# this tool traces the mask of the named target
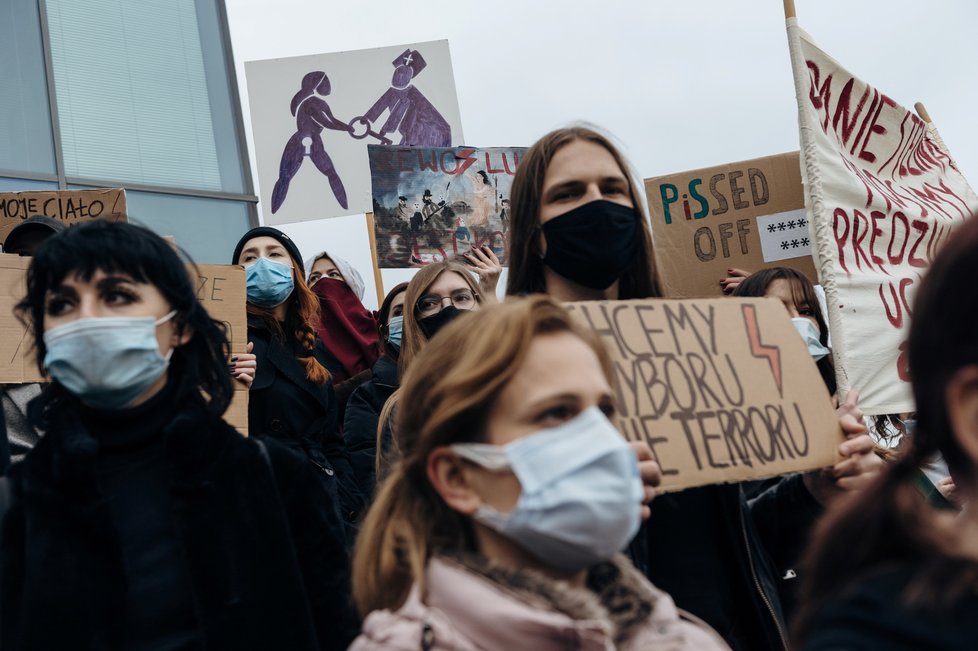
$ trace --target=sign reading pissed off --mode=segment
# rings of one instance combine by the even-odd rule
[[[789,266],[803,273],[814,283],[818,282],[811,256],[811,239],[802,186],[798,151],[753,160],[647,179],[645,183],[650,210],[658,271],[666,296],[672,298],[721,296],[720,280],[729,276],[728,269],[737,268],[751,272],[775,266]]]
[[[769,298],[725,298],[690,300],[639,300],[583,302],[564,304],[573,317],[591,327],[600,338],[612,358],[617,409],[616,424],[627,440],[647,442],[662,472],[661,491],[669,492],[702,485],[755,479],[830,466],[837,461],[837,448],[843,439],[829,394],[807,349],[780,302]]]

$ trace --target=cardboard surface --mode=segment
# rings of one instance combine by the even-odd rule
[[[41,215],[60,220],[70,225],[93,219],[108,219],[114,221],[127,221],[127,215],[125,189],[98,189],[96,190],[71,190],[16,192],[0,192],[0,242],[5,241],[8,233],[21,222],[34,215]]]
[[[645,183],[650,211],[657,266],[666,296],[670,298],[688,298],[722,296],[719,280],[728,276],[727,268],[737,268],[752,272],[775,266],[788,266],[800,271],[817,285],[818,281],[811,255],[798,152],[783,154],[647,179]]]
[[[243,268],[237,265],[218,265],[197,265],[198,273],[197,296],[212,318],[224,322],[228,329],[228,336],[231,343],[232,356],[245,352],[247,344],[246,289],[245,273]],[[248,435],[248,390],[241,382],[234,381],[234,395],[232,401],[223,418],[244,435]]]
[[[37,370],[31,333],[21,325],[13,313],[13,307],[25,294],[25,272],[32,258],[0,254],[0,383],[22,383],[47,381]],[[212,317],[226,323],[231,344],[232,355],[245,352],[247,337],[245,274],[243,268],[235,265],[198,265],[199,274],[196,287],[198,298]],[[242,384],[235,382],[234,398],[224,418],[243,434],[247,436],[248,422],[248,390]]]
[[[725,298],[692,300],[645,300],[581,302],[564,305],[574,317],[594,328],[613,359],[618,415],[616,424],[628,440],[648,442],[663,473],[660,491],[669,492],[702,485],[748,480],[834,465],[842,436],[828,392],[809,353],[780,302],[765,298]]]
[[[509,220],[509,193],[513,177],[526,148],[420,147],[370,146],[368,150],[374,209],[374,232],[380,268],[413,268],[455,257],[473,248],[488,245],[505,267],[506,243]]]
[[[0,254],[0,383],[24,383],[44,381],[35,364],[32,336],[14,315],[14,306],[26,293],[26,272],[32,258],[8,254]]]

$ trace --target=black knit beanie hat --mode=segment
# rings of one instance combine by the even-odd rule
[[[299,251],[293,240],[285,233],[275,228],[266,226],[261,226],[252,229],[245,233],[239,241],[236,246],[233,253],[231,264],[237,264],[239,257],[244,246],[249,240],[257,237],[266,236],[276,239],[287,250],[295,265],[299,269],[301,277],[305,278],[305,268]]]

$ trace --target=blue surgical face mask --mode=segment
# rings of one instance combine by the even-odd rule
[[[388,326],[388,340],[396,349],[400,350],[403,330],[403,316],[397,316],[390,319]]]
[[[804,341],[812,358],[817,362],[829,354],[830,350],[821,343],[819,329],[810,319],[803,317],[791,318],[793,324]]]
[[[247,301],[256,306],[264,308],[273,308],[285,302],[291,294],[294,288],[294,283],[291,266],[262,257],[246,268]]]
[[[152,317],[112,317],[79,319],[44,332],[44,342],[47,350],[44,360],[45,369],[54,379],[87,405],[101,409],[121,409],[135,400],[164,374],[173,351],[172,347],[165,357],[160,354],[155,328],[169,320],[176,314],[175,309],[157,321]]]
[[[639,528],[643,490],[635,454],[605,415],[596,407],[590,407],[573,419],[555,428],[546,429],[503,446],[480,444],[457,444],[450,446],[457,455],[490,470],[511,470],[520,482],[521,494],[512,512],[503,513],[483,504],[475,514],[476,520],[497,531],[552,567],[567,571],[578,571],[605,560],[625,548]]]

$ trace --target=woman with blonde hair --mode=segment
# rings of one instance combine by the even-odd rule
[[[614,414],[611,361],[593,333],[572,320],[566,311],[547,297],[531,297],[484,309],[477,329],[460,322],[449,326],[418,356],[404,378],[397,427],[402,456],[381,489],[363,525],[354,560],[354,597],[365,620],[364,631],[351,650],[417,649],[461,649],[719,649],[727,648],[711,629],[680,616],[668,595],[656,589],[619,554],[639,527],[644,494],[635,454],[608,419]]]
[[[720,484],[684,490],[653,502],[649,519],[628,550],[633,561],[655,583],[673,595],[678,605],[709,622],[735,650],[788,649],[782,593],[791,593],[785,581],[796,575],[794,563],[823,504],[844,485],[857,486],[879,468],[870,437],[859,434],[866,429],[850,416],[842,424],[845,433],[858,435],[839,446],[844,459],[831,472],[786,476],[749,503],[740,484]],[[512,217],[507,294],[545,293],[560,301],[635,299],[661,296],[648,220],[641,194],[642,185],[612,140],[591,127],[576,126],[552,131],[533,144],[521,160],[511,187]],[[858,412],[853,401],[845,402],[846,412]]]

